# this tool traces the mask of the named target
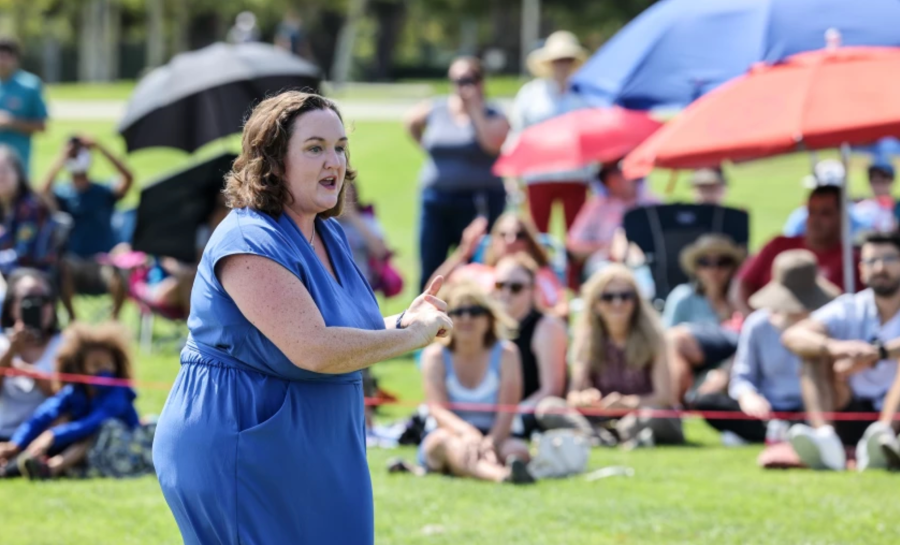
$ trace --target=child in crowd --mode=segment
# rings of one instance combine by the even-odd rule
[[[111,437],[121,436],[120,429],[134,430],[140,423],[134,406],[135,392],[129,387],[63,381],[58,393],[44,402],[30,419],[18,428],[9,442],[0,444],[0,476],[13,477],[21,475],[34,479],[56,478],[87,461],[110,461],[103,449],[117,449],[117,441],[110,441]],[[90,326],[76,323],[67,329],[57,357],[57,371],[63,374],[87,375],[99,378],[132,379],[132,367],[127,348],[127,332],[113,324]],[[111,474],[116,472],[99,467],[101,473]],[[146,451],[149,462],[149,443]]]

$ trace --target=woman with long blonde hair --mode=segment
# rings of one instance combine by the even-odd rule
[[[639,441],[643,444],[683,442],[680,421],[671,419],[643,418],[634,413],[640,409],[670,407],[672,403],[669,370],[667,365],[665,340],[658,314],[648,302],[641,298],[637,283],[632,271],[623,265],[613,264],[595,274],[584,286],[582,292],[585,308],[576,325],[574,337],[574,362],[571,383],[567,399],[552,398],[544,400],[538,407],[538,419],[542,427],[548,429],[564,427],[575,428],[594,434],[594,426],[605,421],[597,418],[587,419],[576,411],[583,408],[630,412],[615,426],[621,442]]]
[[[521,483],[533,481],[525,466],[528,459],[528,445],[510,436],[514,413],[467,410],[459,404],[515,406],[521,399],[522,381],[518,348],[509,340],[515,325],[478,285],[465,283],[451,286],[441,297],[448,305],[447,313],[453,321],[453,330],[445,341],[434,343],[424,351],[422,359],[425,397],[438,428],[426,435],[420,447],[419,462],[426,470],[491,481]]]

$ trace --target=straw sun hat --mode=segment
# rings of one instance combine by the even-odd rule
[[[556,31],[548,36],[543,46],[531,52],[527,59],[527,66],[533,75],[540,78],[549,77],[552,73],[552,61],[571,58],[575,60],[576,66],[582,64],[587,58],[587,52],[574,34],[568,31]]]
[[[700,257],[712,254],[728,257],[734,260],[735,267],[739,267],[745,257],[745,253],[743,249],[732,241],[729,237],[719,234],[706,234],[701,236],[693,243],[685,247],[680,254],[680,262],[682,269],[689,277],[696,277],[697,262]]]

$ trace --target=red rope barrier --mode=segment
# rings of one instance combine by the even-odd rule
[[[50,373],[12,368],[0,368],[0,376],[25,376],[39,380],[56,380],[67,383],[77,383],[93,385],[169,390],[172,385],[168,383],[61,373]],[[650,417],[665,418],[703,418],[715,420],[759,420],[742,412],[733,411],[701,411],[666,409],[638,409],[639,414]],[[476,412],[488,412],[530,414],[535,412],[535,407],[512,405],[472,403],[449,403],[441,406],[452,410]],[[877,421],[880,413],[860,412],[836,412],[822,414],[825,419],[835,421]],[[391,405],[407,407],[417,407],[427,403],[423,401],[401,400],[388,400],[380,398],[365,398],[366,406],[376,406]],[[585,416],[608,417],[613,418],[631,414],[632,410],[615,410],[595,408],[582,408],[578,411]],[[773,412],[771,419],[801,421],[808,417],[805,412]],[[548,414],[561,414],[569,412],[568,408],[547,410]],[[900,421],[900,413],[893,418]]]

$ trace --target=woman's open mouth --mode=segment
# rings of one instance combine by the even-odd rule
[[[333,176],[329,177],[325,177],[318,182],[323,186],[329,189],[337,189],[337,178]]]

